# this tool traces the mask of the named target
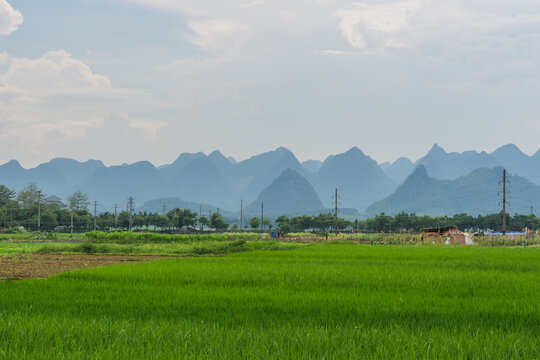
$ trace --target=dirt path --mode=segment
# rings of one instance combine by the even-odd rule
[[[70,270],[95,267],[116,264],[147,261],[164,258],[163,256],[128,256],[106,255],[55,254],[34,254],[31,255],[0,256],[0,280],[13,279],[44,278],[62,272]]]

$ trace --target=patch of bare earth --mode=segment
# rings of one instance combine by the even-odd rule
[[[117,264],[147,261],[164,258],[163,256],[133,256],[111,255],[92,255],[70,254],[34,254],[30,255],[0,256],[0,280],[13,279],[44,278],[58,273],[76,269],[80,269]]]

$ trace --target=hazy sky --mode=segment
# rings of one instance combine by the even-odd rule
[[[529,155],[540,148],[540,2],[536,0],[412,0],[408,1],[270,0],[0,0],[0,163],[16,157],[26,167],[60,156],[102,159],[108,164],[149,160],[158,165],[172,161],[182,152],[219,150],[240,159],[284,145],[301,159],[322,158],[357,146],[380,162],[404,156],[415,159],[426,153],[435,141],[448,151],[489,150],[513,142]]]

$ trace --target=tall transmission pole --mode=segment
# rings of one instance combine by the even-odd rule
[[[201,232],[203,229],[203,225],[201,221],[202,215],[202,205],[200,205],[199,218],[200,228]]]
[[[243,200],[241,200],[240,207],[240,230],[242,233],[243,229]]]
[[[40,231],[41,221],[41,193],[38,193],[38,232]]]
[[[117,212],[118,208],[117,204],[115,204],[115,229],[117,229],[118,217],[118,216]]]
[[[98,230],[97,229],[97,201],[94,201],[94,231]]]
[[[263,209],[264,207],[262,201],[261,203],[261,235],[263,234],[263,230],[264,230],[263,226],[265,225],[263,225],[264,219],[263,215],[264,213]]]
[[[338,232],[338,190],[336,187],[335,192],[335,233],[337,236]]]
[[[502,233],[506,235],[506,194],[507,178],[506,169],[503,169],[503,177],[502,181],[503,187],[503,197],[502,204],[503,208],[502,221]]]
[[[132,227],[133,220],[132,217],[134,209],[134,198],[130,196],[128,199],[128,204],[127,204],[129,216],[129,231],[131,231]]]
[[[167,204],[163,203],[162,212],[163,215],[167,214],[166,213],[166,205]]]

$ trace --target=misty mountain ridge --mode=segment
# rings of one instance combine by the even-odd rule
[[[401,212],[434,215],[452,215],[462,213],[473,215],[484,215],[501,211],[499,193],[501,189],[500,181],[503,173],[502,167],[476,169],[469,174],[454,180],[440,180],[429,176],[425,165],[419,165],[403,184],[399,186],[393,194],[369,207],[367,213],[374,215],[382,212],[393,215]],[[512,175],[512,196],[509,200],[508,213],[517,212],[529,209],[531,205],[540,201],[540,187],[522,177]]]
[[[282,147],[253,156],[245,160],[237,162],[216,150],[207,155],[201,152],[180,154],[172,163],[157,167],[147,161],[106,167],[100,160],[90,160],[83,162],[67,158],[55,158],[34,168],[25,169],[15,159],[0,166],[0,183],[18,191],[29,182],[36,182],[47,195],[56,195],[64,199],[78,189],[86,193],[92,201],[98,201],[98,211],[112,211],[117,203],[122,209],[128,196],[134,196],[137,206],[159,198],[177,198],[190,203],[207,204],[234,212],[238,211],[240,199],[249,205],[260,197],[263,191],[288,169],[292,170],[311,185],[325,209],[332,208],[334,189],[338,187],[339,207],[364,211],[390,196],[409,180],[409,176],[422,166],[428,178],[423,186],[434,191],[441,185],[432,180],[458,180],[481,168],[492,168],[503,166],[512,174],[527,178],[533,182],[540,183],[540,151],[531,156],[526,155],[514,145],[506,145],[491,153],[471,151],[460,153],[448,153],[436,143],[426,155],[414,163],[406,158],[400,158],[393,163],[379,164],[356,146],[343,153],[328,156],[323,162],[311,160],[300,163],[291,151]],[[413,194],[420,192],[422,182],[418,182],[409,192]],[[431,206],[425,207],[429,211],[445,211],[449,209],[439,205],[437,209]],[[291,209],[283,209],[284,214]]]
[[[323,209],[323,204],[309,181],[295,171],[290,169],[286,169],[268,186],[262,191],[255,201],[246,208],[247,213],[258,214],[261,208],[261,204],[264,204],[264,212],[270,215],[291,214],[300,214]]]
[[[334,189],[338,188],[339,201],[342,207],[353,208],[363,211],[372,203],[385,197],[393,192],[396,187],[395,183],[389,176],[384,173],[375,160],[364,154],[358,147],[353,147],[344,153],[330,156],[325,159],[317,173],[308,177],[312,182],[323,202],[327,207],[331,207],[333,201]]]

